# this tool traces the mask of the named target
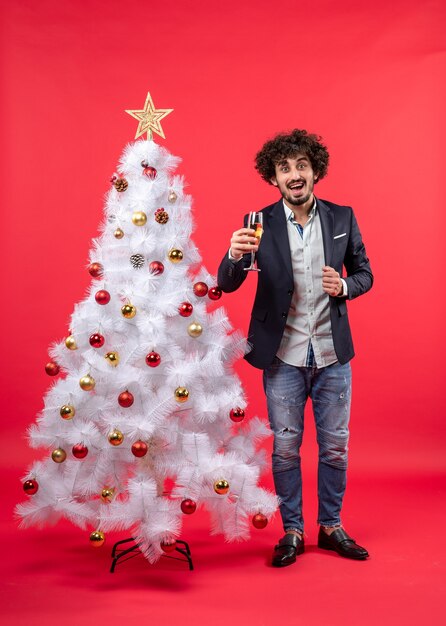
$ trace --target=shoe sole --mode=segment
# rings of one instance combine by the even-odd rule
[[[352,560],[366,560],[369,556],[370,555],[362,556],[351,556],[344,554],[340,552],[330,545],[325,545],[321,543],[318,543],[318,547],[322,549],[336,552],[336,553],[344,558],[348,558]]]

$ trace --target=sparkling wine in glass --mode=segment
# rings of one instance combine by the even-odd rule
[[[263,214],[260,212],[251,212],[248,216],[247,228],[253,229],[255,232],[254,236],[257,240],[259,245],[263,232]],[[261,271],[257,266],[256,256],[255,252],[251,252],[251,262],[249,267],[245,268],[245,271]]]

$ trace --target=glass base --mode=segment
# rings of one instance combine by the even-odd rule
[[[249,268],[244,268],[244,271],[254,271],[259,272],[262,270],[254,267],[247,267]]]

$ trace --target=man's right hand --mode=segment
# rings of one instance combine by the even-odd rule
[[[255,232],[253,229],[243,228],[234,232],[231,239],[230,254],[235,260],[240,260],[244,254],[251,252],[257,252],[258,248],[258,240],[254,236]]]

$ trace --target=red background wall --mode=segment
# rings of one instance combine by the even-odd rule
[[[4,271],[2,317],[2,420],[9,442],[2,449],[3,462],[23,468],[36,453],[28,450],[22,434],[42,405],[42,395],[50,382],[43,372],[49,343],[67,334],[67,321],[75,303],[82,298],[90,278],[84,268],[90,244],[102,216],[103,198],[123,147],[133,139],[137,123],[123,111],[142,107],[148,89],[157,107],[176,109],[163,122],[168,150],[183,157],[181,168],[194,199],[195,239],[208,269],[215,273],[233,230],[240,226],[244,212],[274,202],[277,192],[263,183],[253,169],[253,156],[265,140],[278,131],[299,126],[322,135],[332,155],[329,177],[315,188],[320,197],[354,206],[376,277],[374,290],[349,306],[355,341],[352,467],[378,473],[400,471],[409,474],[444,469],[445,402],[444,397],[444,227],[443,150],[445,135],[444,40],[445,10],[442,2],[406,0],[365,4],[348,0],[297,3],[290,0],[215,3],[202,1],[150,2],[2,1],[2,267]],[[235,326],[246,330],[255,280],[252,275],[248,286],[222,300]],[[237,367],[247,389],[253,414],[266,414],[259,372],[242,363]]]
[[[0,4],[1,88],[1,247],[2,286],[0,367],[2,375],[0,473],[3,586],[0,603],[7,622],[20,626],[64,620],[66,626],[105,621],[111,625],[133,621],[227,625],[255,624],[356,625],[444,623],[444,551],[438,538],[439,519],[444,515],[445,456],[444,310],[445,304],[443,147],[445,143],[445,4],[439,0],[377,0],[368,3],[351,0],[315,0],[308,2],[249,0],[218,2],[199,0],[2,0]],[[123,111],[142,107],[148,89],[158,107],[176,109],[163,122],[168,150],[184,158],[181,167],[194,200],[195,239],[208,269],[213,273],[245,211],[274,202],[277,193],[260,180],[253,168],[253,156],[265,140],[280,130],[302,127],[323,135],[332,156],[329,176],[316,187],[319,197],[354,206],[376,277],[373,291],[349,305],[356,348],[349,483],[344,510],[347,528],[373,555],[362,565],[316,549],[316,452],[310,418],[304,444],[304,493],[308,551],[294,567],[278,572],[269,567],[271,549],[281,531],[279,518],[245,544],[225,545],[221,537],[210,537],[206,513],[198,512],[184,523],[184,536],[191,544],[197,571],[191,573],[162,560],[155,568],[138,558],[112,577],[108,572],[112,536],[103,551],[91,551],[86,533],[63,522],[54,529],[19,531],[11,511],[24,496],[19,480],[31,459],[45,453],[29,449],[23,435],[42,405],[42,397],[50,382],[44,371],[49,343],[66,335],[68,318],[90,282],[85,268],[91,240],[102,217],[104,194],[123,148],[134,137],[136,122]],[[255,276],[240,291],[222,299],[236,328],[247,329]],[[237,367],[250,399],[249,413],[267,416],[259,373],[242,361]]]

